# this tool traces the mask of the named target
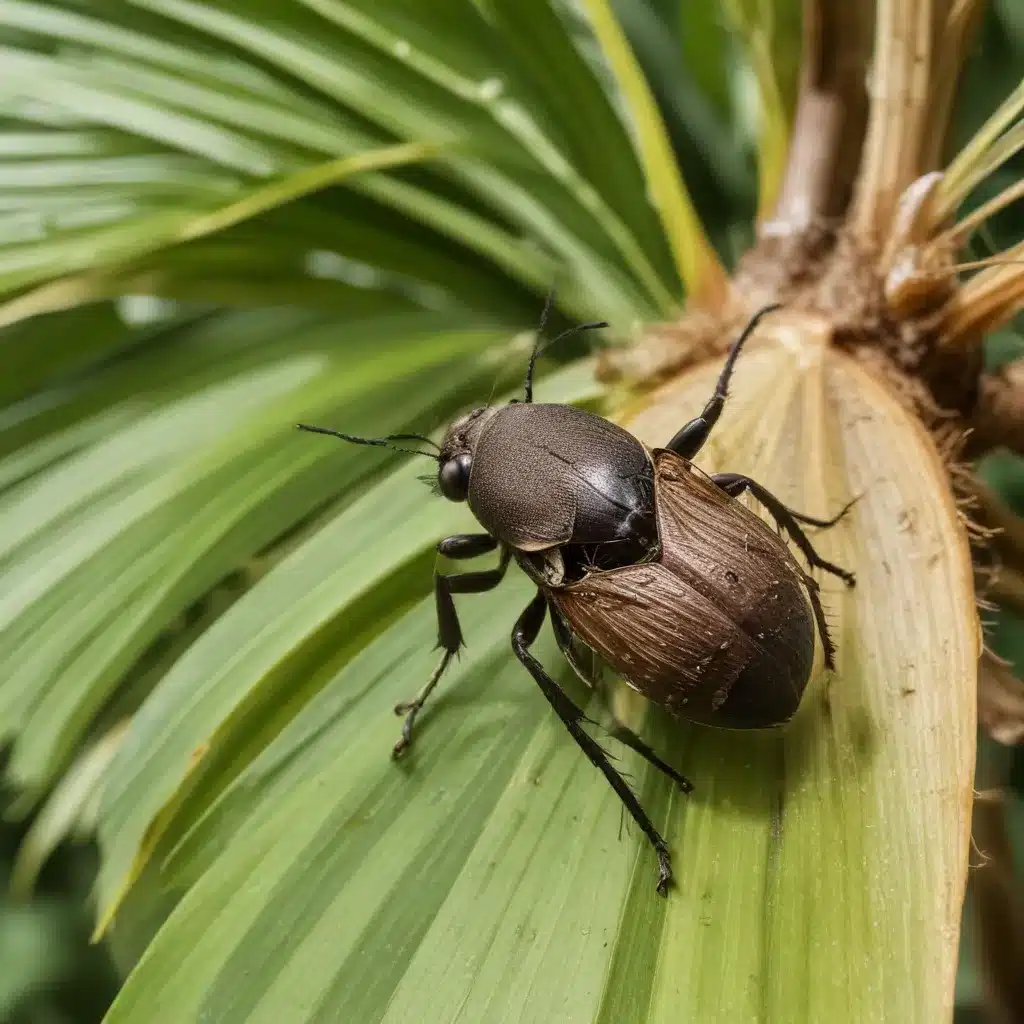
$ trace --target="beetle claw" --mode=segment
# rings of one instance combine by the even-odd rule
[[[668,887],[673,883],[673,872],[672,872],[670,855],[668,851],[663,849],[657,850],[659,862],[659,876],[656,888],[657,893],[663,897],[667,896]]]
[[[417,715],[422,705],[420,699],[397,704],[394,708],[396,715],[406,714],[399,740],[395,744],[392,751],[392,757],[396,760],[403,756],[412,743],[413,726]]]

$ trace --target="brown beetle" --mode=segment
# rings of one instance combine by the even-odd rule
[[[394,709],[406,716],[395,757],[409,748],[418,712],[464,642],[452,595],[487,591],[500,583],[513,556],[539,590],[512,630],[512,647],[589,760],[600,769],[658,853],[658,891],[664,895],[672,877],[668,846],[600,745],[583,729],[584,713],[529,652],[549,611],[559,646],[580,676],[593,683],[591,656],[608,665],[639,693],[678,717],[728,729],[763,728],[784,724],[796,711],[812,670],[815,629],[821,638],[826,666],[833,667],[834,655],[815,580],[802,569],[782,539],[735,498],[748,490],[791,538],[810,564],[853,584],[854,576],[818,556],[799,523],[828,528],[840,519],[818,520],[793,511],[749,477],[728,473],[705,476],[692,463],[721,414],[737,355],[771,305],[756,314],[730,350],[711,400],[664,448],[650,450],[616,424],[571,406],[532,403],[533,369],[541,347],[540,333],[528,366],[524,402],[477,408],[451,425],[437,454],[422,452],[439,461],[437,487],[451,501],[466,501],[486,532],[442,539],[436,550],[449,558],[472,558],[500,547],[500,564],[493,570],[448,575],[434,573],[441,662],[418,696]],[[692,784],[619,722],[610,732],[689,792]],[[301,426],[358,443],[384,445],[397,440],[433,441],[416,434],[366,440],[324,428]],[[607,326],[589,323],[574,330]]]

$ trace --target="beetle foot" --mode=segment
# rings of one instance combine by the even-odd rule
[[[397,703],[394,708],[395,715],[406,715],[399,740],[395,743],[392,752],[393,759],[397,759],[403,756],[412,743],[412,733],[416,717],[423,705],[423,701],[417,700]]]
[[[856,584],[856,579],[855,574],[822,559],[817,559],[810,562],[811,567],[821,569],[842,580],[848,588],[853,588]],[[821,590],[816,580],[812,582],[814,589]]]
[[[663,896],[667,896],[668,889],[673,882],[673,875],[669,851],[665,848],[658,848],[657,852],[659,863],[659,875],[656,890],[659,895]]]

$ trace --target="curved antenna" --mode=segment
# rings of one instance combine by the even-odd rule
[[[537,338],[529,360],[525,378],[525,405],[533,402],[533,380],[536,362],[541,353],[558,342],[574,334],[589,330],[604,328],[610,325],[606,322],[589,322],[567,329],[550,341],[546,342],[543,337],[543,332],[554,301],[555,290],[553,287],[548,293],[545,301],[537,331]]]
[[[731,347],[724,365],[716,391],[716,395],[720,394],[724,400],[728,385],[739,353],[744,343],[755,330],[763,317],[772,312],[782,308],[782,303],[773,303],[758,309],[750,318],[740,335]]]
[[[430,438],[423,435],[412,433],[393,434],[378,438],[365,438],[346,434],[330,428],[306,424],[297,424],[297,428],[304,431],[322,434],[335,437],[354,444],[385,447],[407,454],[420,455],[432,458],[436,461],[440,461],[440,446]],[[427,443],[438,449],[438,454],[400,447],[389,442],[404,440],[416,440]]]
[[[536,333],[536,340],[529,360],[525,378],[525,403],[531,403],[533,395],[533,379],[535,364],[544,341],[543,335],[554,300],[556,287],[552,286],[547,294]]]

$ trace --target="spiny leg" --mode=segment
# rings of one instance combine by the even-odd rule
[[[529,650],[540,631],[547,608],[546,596],[540,590],[517,621],[512,636],[512,646],[518,658],[531,674],[547,699],[587,758],[602,772],[630,814],[648,838],[657,853],[659,863],[658,892],[664,896],[672,879],[672,872],[668,846],[642,808],[637,798],[599,745],[579,724],[585,719],[584,713],[545,671]]]
[[[718,380],[714,394],[705,407],[701,415],[687,423],[669,442],[665,447],[690,460],[694,458],[707,440],[722,411],[727,395],[728,385],[739,353],[744,343],[748,339],[764,315],[781,307],[777,304],[764,307],[753,315],[741,334],[731,348]]]
[[[830,634],[820,596],[820,589],[816,580],[808,574],[803,574],[805,584],[823,649],[825,666],[830,670],[835,669],[835,646]]]
[[[447,575],[435,571],[435,593],[438,627],[438,645],[443,651],[440,662],[426,684],[413,699],[395,705],[395,714],[405,714],[401,735],[393,749],[393,757],[400,757],[411,745],[416,718],[455,655],[463,645],[462,633],[453,598],[453,594],[486,592],[497,586],[504,577],[510,558],[510,551],[503,548],[499,565],[495,570]],[[451,559],[470,559],[494,550],[498,542],[488,534],[453,535],[437,544],[437,552]]]
[[[734,473],[712,474],[711,478],[715,483],[732,496],[736,496],[752,483],[751,492],[761,500],[752,488],[757,487],[775,501],[778,507],[783,509],[786,514],[801,523],[822,529],[828,529],[839,523],[856,503],[860,496],[856,497],[848,502],[836,515],[828,519],[820,519],[798,512],[783,505],[762,487],[753,482],[749,477]],[[740,488],[735,493],[729,489],[733,487]],[[768,507],[767,502],[761,502]],[[741,487],[740,481],[745,482]]]
[[[627,726],[619,720],[612,714],[613,723],[607,731],[609,735],[637,753],[676,783],[684,793],[691,793],[694,787],[690,780],[664,761],[638,736]]]
[[[747,490],[764,506],[776,521],[790,536],[812,567],[819,568],[842,579],[848,586],[855,586],[855,575],[820,557],[797,521],[824,527],[834,525],[850,508],[851,502],[833,520],[816,520],[797,513],[787,507],[768,490],[748,477],[732,473],[720,473],[711,475],[712,480],[730,496],[737,497]]]
[[[605,730],[609,735],[637,753],[652,765],[678,784],[683,792],[692,792],[693,784],[674,768],[659,757],[655,751],[615,716],[613,708],[608,707],[613,725]],[[554,606],[549,605],[554,632],[559,648],[570,663],[574,664],[574,656],[571,651],[571,634],[564,619]]]

